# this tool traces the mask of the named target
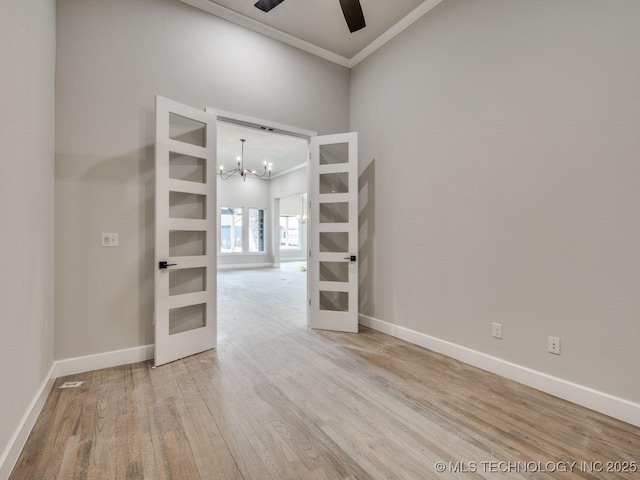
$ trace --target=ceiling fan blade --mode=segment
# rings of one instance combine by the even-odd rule
[[[340,0],[341,5],[345,19],[351,33],[358,31],[366,26],[365,20],[362,8],[359,0]]]
[[[269,12],[269,11],[277,6],[285,0],[258,0],[256,4],[255,2],[255,7],[256,7],[265,12]]]

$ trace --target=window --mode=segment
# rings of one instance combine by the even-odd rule
[[[221,207],[221,219],[220,223],[221,235],[221,252],[243,252],[243,209],[235,207]]]
[[[264,252],[264,210],[261,209],[249,208],[249,252]]]
[[[296,216],[288,215],[280,215],[280,245],[281,249],[296,250],[301,250],[300,240],[301,236],[300,225]]]
[[[260,253],[265,252],[265,210],[257,208],[235,207],[221,207],[220,232],[220,253]]]

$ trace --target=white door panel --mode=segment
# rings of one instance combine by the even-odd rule
[[[162,365],[215,347],[217,338],[216,283],[216,116],[161,97],[156,96],[156,141],[155,158],[156,162],[155,273],[155,366]]]
[[[333,135],[312,137],[310,143],[309,194],[310,209],[309,228],[308,288],[309,302],[309,324],[312,328],[350,332],[358,332],[358,203],[357,132]]]

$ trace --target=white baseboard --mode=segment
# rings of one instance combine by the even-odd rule
[[[392,324],[375,318],[359,314],[360,324],[389,335],[395,337],[493,373],[612,417],[640,427],[640,404],[636,403],[519,365],[440,339],[403,327]]]
[[[13,469],[50,392],[56,378],[106,368],[149,360],[154,357],[154,344],[132,348],[61,360],[54,362],[42,385],[29,405],[16,430],[0,458],[0,480],[7,480]]]
[[[217,264],[217,270],[231,270],[246,269],[263,268],[268,267],[272,267],[275,265],[272,263],[254,263],[250,264],[229,264],[225,265]]]
[[[113,351],[61,360],[55,362],[55,377],[61,377],[96,370],[134,363],[148,360],[154,358],[154,344]]]
[[[32,429],[43,407],[54,382],[56,366],[54,362],[49,371],[40,388],[32,400],[22,418],[3,453],[0,456],[0,480],[4,480],[8,479],[16,463]]]

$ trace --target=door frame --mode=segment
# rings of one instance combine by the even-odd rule
[[[210,107],[206,107],[204,112],[214,114],[218,121],[226,122],[253,128],[260,129],[273,133],[277,133],[295,136],[307,139],[308,142],[313,137],[319,136],[317,132],[246,115]],[[271,206],[272,217],[271,222],[272,227],[271,242],[272,258],[274,266],[280,266],[280,259],[275,257],[276,241],[279,248],[279,229],[275,227],[277,220],[279,228],[279,220],[275,217],[276,209],[276,203],[279,208],[279,199],[275,199]],[[216,197],[216,201],[215,208],[218,213],[219,207]],[[307,175],[307,194],[309,186],[309,175]],[[307,248],[306,254],[307,262],[309,257],[309,249]],[[307,169],[309,165],[309,158],[307,158]],[[310,318],[307,314],[307,324]],[[278,174],[271,178],[278,178]],[[288,171],[281,174],[280,175],[288,173]]]

